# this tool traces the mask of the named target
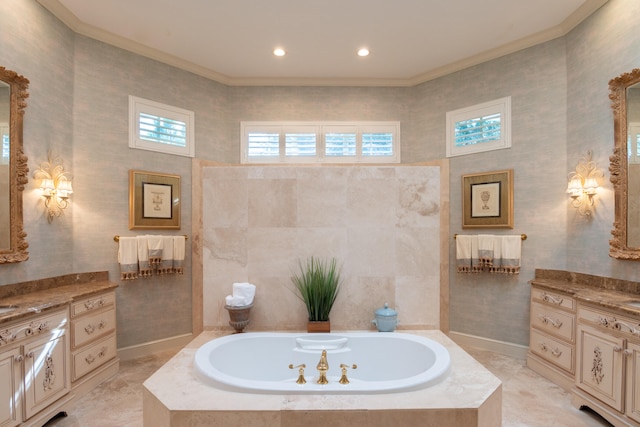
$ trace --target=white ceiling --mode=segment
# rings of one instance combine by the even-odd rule
[[[37,0],[76,32],[193,72],[229,85],[334,85],[411,86],[563,35],[604,4],[607,0],[303,0]],[[362,46],[368,47],[372,53],[366,58],[357,57],[356,52]],[[275,47],[283,47],[288,54],[277,58],[271,53]]]

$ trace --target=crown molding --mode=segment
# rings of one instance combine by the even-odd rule
[[[373,78],[297,78],[293,77],[273,78],[266,77],[240,78],[225,75],[180,58],[146,46],[82,22],[57,0],[37,0],[37,2],[59,19],[74,32],[88,37],[198,75],[228,86],[348,86],[371,87],[412,87],[458,71],[546,42],[565,35],[610,0],[588,0],[559,25],[504,45],[446,65],[407,79]]]

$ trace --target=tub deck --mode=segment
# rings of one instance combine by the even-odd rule
[[[144,383],[143,392],[143,418],[145,427],[214,426],[327,426],[356,425],[379,426],[399,425],[454,426],[501,426],[502,412],[502,389],[500,380],[476,361],[440,331],[401,331],[430,338],[444,345],[451,355],[451,372],[444,381],[422,390],[384,394],[330,395],[290,394],[285,395],[240,393],[220,390],[203,383],[196,378],[193,368],[193,358],[197,349],[203,344],[226,333],[218,331],[204,331]]]

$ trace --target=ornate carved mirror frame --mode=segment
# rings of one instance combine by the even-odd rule
[[[27,156],[23,153],[23,117],[28,95],[28,88],[29,80],[13,71],[0,67],[0,80],[7,84],[10,90],[9,125],[9,178],[8,187],[10,208],[9,212],[10,242],[8,248],[0,248],[0,263],[11,263],[24,261],[28,259],[28,245],[23,223],[23,193],[24,187],[28,180]]]
[[[613,237],[610,241],[610,256],[619,259],[640,260],[640,247],[628,247],[628,242],[629,176],[629,170],[627,140],[628,136],[627,97],[628,90],[631,86],[640,83],[640,69],[635,69],[630,72],[622,74],[609,82],[609,94],[613,111],[614,125],[614,149],[613,154],[610,158],[610,165],[609,170],[611,174],[610,179],[614,186],[615,217],[614,222],[614,227],[611,233]],[[640,188],[634,190],[640,195]]]

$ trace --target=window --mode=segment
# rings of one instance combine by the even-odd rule
[[[194,113],[188,110],[132,96],[129,96],[129,147],[191,157],[195,156],[194,127]]]
[[[511,100],[509,96],[500,99],[452,111],[446,113],[446,156],[451,157],[506,148],[511,148],[511,125],[510,121],[511,111]]]
[[[242,148],[242,163],[274,163],[278,162],[301,163],[323,162],[328,163],[400,163],[399,149],[400,145],[400,122],[303,122],[241,122]]]

